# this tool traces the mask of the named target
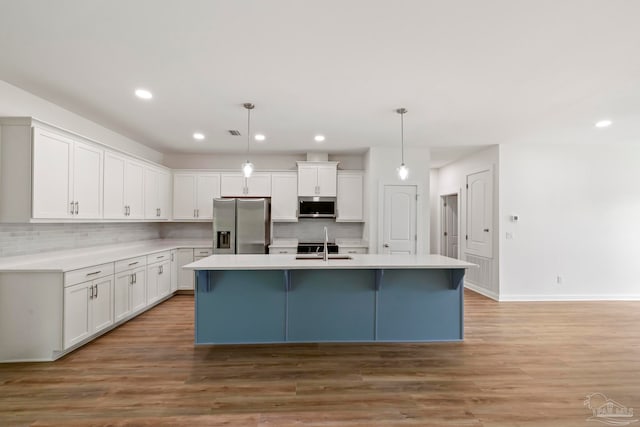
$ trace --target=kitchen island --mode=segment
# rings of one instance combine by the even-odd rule
[[[476,265],[470,263],[438,255],[400,255],[362,254],[340,259],[296,259],[296,255],[214,255],[183,267],[196,271],[195,314],[195,344],[283,343],[288,342],[405,342],[460,341],[464,335],[463,318],[464,314],[463,281],[465,270]]]

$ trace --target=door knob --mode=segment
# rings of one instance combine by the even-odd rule
[[[386,248],[389,248],[391,246],[387,243],[386,242],[383,246]]]
[[[489,229],[487,228],[482,231],[486,232],[489,232]]]

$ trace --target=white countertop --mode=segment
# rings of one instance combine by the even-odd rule
[[[307,269],[443,269],[464,269],[475,267],[475,264],[439,255],[396,255],[374,254],[358,254],[350,255],[353,259],[345,260],[332,259],[326,262],[322,260],[296,260],[293,254],[283,255],[213,255],[185,266],[184,269],[199,270],[284,270]]]
[[[65,272],[97,265],[178,248],[212,248],[212,241],[208,239],[158,239],[131,243],[101,246],[69,250],[48,252],[22,256],[0,258],[0,272]]]

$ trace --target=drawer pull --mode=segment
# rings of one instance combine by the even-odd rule
[[[156,259],[159,259],[164,258],[164,255],[160,256],[157,256]]]
[[[350,251],[347,252],[353,254],[357,253],[358,252],[354,250],[350,250]]]
[[[88,273],[87,272],[87,276],[95,275],[101,273],[101,271],[94,271],[96,272]]]
[[[132,266],[137,264],[140,262],[133,262],[131,263],[127,264],[130,266]]]

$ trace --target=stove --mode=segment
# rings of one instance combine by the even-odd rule
[[[297,254],[312,253],[322,253],[324,249],[324,243],[299,243],[297,249]],[[328,253],[338,253],[338,246],[334,243],[330,243],[327,245]]]

